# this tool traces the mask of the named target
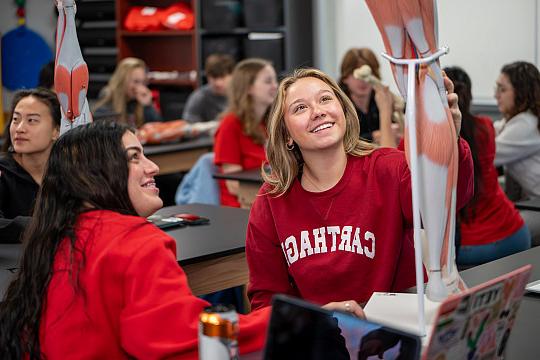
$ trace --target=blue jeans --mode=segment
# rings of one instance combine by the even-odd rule
[[[458,257],[457,257],[459,265],[478,265],[498,259],[515,253],[529,249],[531,246],[531,235],[526,224],[517,231],[511,235],[501,240],[491,243],[483,245],[464,246],[460,246]]]

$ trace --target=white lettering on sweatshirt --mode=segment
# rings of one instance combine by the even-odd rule
[[[376,239],[375,234],[369,231],[365,231],[363,235],[363,240],[361,240],[361,231],[359,227],[354,228],[354,233],[352,226],[344,226],[341,228],[338,226],[326,226],[328,227],[315,228],[310,232],[306,230],[300,231],[300,241],[293,235],[288,236],[281,244],[282,249],[289,267],[298,260],[317,254],[328,253],[327,241],[328,241],[326,234],[331,236],[331,241],[330,252],[341,251],[350,252],[365,256],[370,259],[374,259]]]

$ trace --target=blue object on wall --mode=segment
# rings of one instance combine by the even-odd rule
[[[53,54],[47,43],[40,35],[23,25],[6,33],[2,38],[1,56],[2,58],[2,82],[5,87],[11,90],[17,90],[23,88],[33,88],[37,86],[38,82],[39,73],[42,67],[53,59]]]

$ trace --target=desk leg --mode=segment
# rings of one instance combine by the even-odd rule
[[[219,258],[182,266],[188,278],[188,282],[193,293],[197,296],[211,293],[233,287],[247,284],[249,277],[248,269],[245,252],[230,255]]]

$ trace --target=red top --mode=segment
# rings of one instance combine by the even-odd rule
[[[256,144],[251,137],[244,134],[240,120],[235,114],[231,113],[224,116],[215,135],[214,149],[216,165],[220,166],[225,163],[230,164],[236,164],[241,166],[243,170],[248,170],[258,168],[266,161],[266,155],[264,145]],[[226,187],[225,180],[219,180],[221,199],[221,204],[225,206],[240,207],[237,196],[231,194]]]
[[[54,261],[52,278],[48,288],[40,325],[40,338],[41,350],[47,359],[126,359],[130,358],[147,359],[167,358],[176,359],[198,359],[198,315],[208,303],[192,295],[185,274],[176,261],[176,243],[171,237],[139,217],[122,215],[112,211],[93,211],[80,215],[76,229],[76,251],[71,262],[67,238],[60,245]],[[240,351],[251,352],[262,348],[269,310],[240,317]],[[77,272],[70,269],[78,269],[79,283],[75,286]],[[84,265],[80,262],[84,255]]]
[[[412,204],[410,172],[403,151],[381,147],[365,157],[348,156],[345,172],[339,182],[332,188],[323,192],[315,193],[304,190],[299,180],[295,179],[291,187],[284,195],[277,197],[265,195],[269,185],[263,185],[251,209],[247,232],[246,253],[250,272],[249,293],[253,310],[268,305],[273,294],[280,293],[295,295],[320,304],[353,299],[361,303],[367,301],[374,291],[400,291],[415,285]],[[465,141],[459,140],[459,169],[457,189],[457,208],[462,207],[473,194],[472,160],[469,148]]]
[[[483,245],[501,240],[519,230],[525,223],[511,201],[507,198],[498,182],[498,175],[494,163],[496,147],[495,142],[495,133],[491,119],[479,116],[474,118],[477,123],[477,131],[475,138],[477,144],[478,160],[482,173],[481,191],[474,205],[467,209],[469,217],[461,218],[461,245]]]

